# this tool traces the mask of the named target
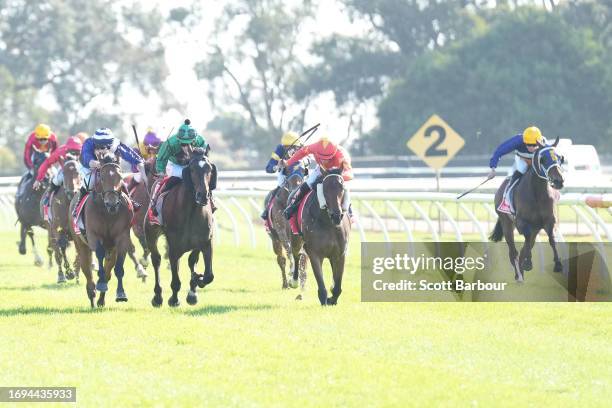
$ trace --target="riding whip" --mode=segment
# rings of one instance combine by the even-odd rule
[[[493,178],[488,178],[486,179],[475,187],[459,195],[456,199],[458,200],[465,196],[466,195],[471,193],[479,188],[487,182]]]

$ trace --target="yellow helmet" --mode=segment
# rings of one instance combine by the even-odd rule
[[[48,139],[50,135],[51,131],[51,130],[49,126],[45,124],[38,124],[35,129],[35,134],[37,139]]]
[[[281,144],[284,146],[296,145],[300,145],[302,144],[297,133],[292,131],[287,131],[289,132],[284,133],[281,139]]]
[[[533,126],[526,128],[523,133],[523,142],[527,145],[532,145],[541,144],[543,141],[543,137],[541,132],[539,128],[534,126]]]

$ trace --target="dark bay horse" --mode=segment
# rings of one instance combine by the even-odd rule
[[[311,193],[304,205],[302,220],[302,231],[304,243],[304,248],[309,258],[318,287],[318,295],[321,305],[335,305],[342,290],[341,286],[351,226],[349,216],[342,211],[341,205],[344,194],[344,181],[339,172],[332,171],[323,176],[322,189],[326,204],[326,208],[322,210],[317,197],[317,189]],[[323,279],[322,262],[327,258],[331,264],[333,279],[332,296],[328,298],[328,293]]]
[[[133,210],[129,198],[122,194],[123,179],[121,173],[119,164],[116,164],[114,155],[108,155],[101,160],[101,166],[96,172],[94,188],[86,202],[84,208],[86,238],[81,236],[75,242],[79,256],[81,268],[87,280],[87,292],[92,308],[97,289],[100,293],[97,303],[99,307],[105,306],[105,296],[113,267],[118,281],[116,296],[116,302],[124,302],[128,300],[123,286],[124,266],[125,257],[132,244],[130,240],[130,230],[133,214]],[[98,260],[98,282],[93,284],[91,263],[93,250]],[[73,200],[71,208],[73,208],[77,200]]]
[[[157,241],[163,232],[168,244],[169,258],[172,275],[171,285],[172,294],[168,301],[168,305],[172,307],[179,306],[178,292],[181,286],[178,271],[178,261],[184,253],[191,251],[188,262],[191,271],[190,288],[186,299],[188,304],[193,305],[197,303],[197,287],[202,288],[213,281],[212,259],[213,253],[212,243],[213,235],[213,217],[209,197],[211,178],[213,166],[207,158],[203,149],[197,148],[190,154],[188,166],[183,170],[183,181],[168,191],[162,205],[162,212],[163,226],[151,224],[147,216],[145,220],[145,232],[147,245],[151,252],[151,258],[155,273],[155,285],[152,306],[159,307],[163,303],[162,292],[159,280],[159,269],[161,261],[161,256],[157,246]],[[204,255],[204,275],[195,273],[195,268],[200,252]]]
[[[147,176],[147,183],[141,182],[136,184],[133,180],[133,175],[126,179],[132,200],[140,204],[140,208],[135,213],[135,221],[132,230],[138,240],[143,251],[143,255],[137,262],[145,267],[148,266],[148,259],[150,252],[147,246],[144,230],[144,223],[147,210],[151,197],[151,190],[153,183],[153,177],[155,162],[155,156],[145,162],[145,172]]]
[[[514,218],[508,214],[498,212],[498,219],[493,232],[490,237],[491,241],[498,242],[504,237],[508,245],[510,262],[515,272],[515,281],[524,282],[524,271],[532,270],[531,251],[540,230],[544,229],[548,236],[554,255],[554,272],[561,272],[563,267],[557,252],[554,231],[556,220],[554,209],[555,204],[558,199],[558,190],[562,188],[564,180],[561,171],[562,160],[554,150],[558,143],[558,137],[553,145],[541,147],[534,154],[530,168],[522,177],[514,189],[513,198],[516,214]],[[519,255],[515,245],[514,232],[515,227],[526,239]],[[500,187],[495,196],[495,203],[496,209],[501,202],[508,179]]]
[[[74,272],[68,259],[66,251],[70,240],[72,240],[70,214],[70,203],[80,189],[81,185],[81,179],[79,169],[79,165],[76,158],[68,155],[62,167],[63,175],[63,183],[53,196],[50,203],[51,219],[49,226],[52,242],[52,246],[55,250],[55,258],[58,269],[58,283],[65,281],[65,278],[72,279],[76,276],[78,283],[78,275],[80,268],[78,253],[74,265]],[[66,272],[65,276],[62,268],[62,262]]]
[[[302,183],[304,179],[304,173],[300,170],[292,173],[288,176],[284,184],[278,190],[270,209],[269,220],[272,227],[268,233],[272,241],[273,250],[277,257],[277,262],[281,271],[282,285],[282,289],[293,288],[297,288],[299,279],[301,292],[296,299],[301,300],[304,292],[306,277],[306,254],[302,251],[303,245],[303,241],[301,236],[292,234],[289,222],[283,215],[283,211],[287,205],[290,192],[298,188]],[[290,254],[291,257],[292,276],[290,282],[287,281],[286,272],[286,265]],[[267,197],[266,202],[271,198]]]
[[[44,179],[42,187],[37,190],[33,190],[33,185],[40,166],[48,156],[48,153],[35,152],[33,159],[33,167],[32,171],[34,176],[28,178],[23,181],[24,184],[19,186],[18,191],[22,191],[21,195],[18,194],[15,199],[15,208],[18,220],[20,224],[20,241],[18,244],[20,255],[26,255],[26,235],[30,237],[36,266],[42,266],[43,261],[38,252],[35,245],[33,227],[36,226],[47,229],[47,224],[44,220],[40,211],[40,202],[48,183],[48,178]],[[47,249],[50,266],[53,252],[50,239]]]

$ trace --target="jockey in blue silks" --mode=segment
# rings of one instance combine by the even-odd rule
[[[297,133],[292,131],[287,131],[281,138],[281,143],[277,145],[270,158],[266,166],[265,171],[270,174],[277,172],[277,185],[270,195],[270,201],[274,198],[280,187],[282,187],[288,176],[295,172],[299,167],[303,172],[305,168],[304,163],[297,163],[289,168],[280,169],[278,165],[280,160],[290,158],[302,145],[302,144]],[[265,207],[261,215],[262,220],[267,220],[269,200],[265,202]]]
[[[145,173],[144,162],[142,158],[139,154],[115,137],[110,129],[106,128],[101,128],[96,130],[94,135],[83,143],[80,159],[81,165],[81,173],[87,189],[92,190],[95,184],[95,170],[101,167],[100,160],[109,153],[115,156],[117,161],[121,158],[137,168],[143,180],[147,179]],[[87,192],[82,190],[82,196]]]
[[[496,174],[496,168],[502,156],[512,152],[516,152],[513,166],[512,167],[512,175],[505,188],[503,199],[497,211],[509,214],[514,213],[513,203],[511,201],[511,191],[518,183],[522,175],[527,172],[535,151],[540,147],[545,145],[546,141],[539,128],[532,126],[525,129],[523,133],[516,135],[505,141],[498,146],[490,160],[489,165],[491,169],[488,178],[490,179],[494,178]]]

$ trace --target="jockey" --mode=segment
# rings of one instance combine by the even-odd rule
[[[509,214],[513,212],[512,204],[509,198],[512,188],[517,185],[522,175],[526,173],[530,162],[533,157],[534,153],[539,147],[544,145],[546,141],[539,128],[532,126],[525,129],[523,133],[513,136],[502,143],[498,146],[490,160],[489,165],[491,169],[488,176],[488,180],[494,178],[496,174],[496,168],[502,156],[515,151],[516,152],[513,166],[512,167],[512,175],[506,186],[502,202],[497,210]]]
[[[288,175],[289,175],[297,168],[301,166],[304,167],[301,162],[297,162],[293,166],[286,168],[279,168],[278,164],[280,160],[291,157],[302,144],[297,133],[291,131],[284,133],[281,139],[281,143],[277,145],[268,162],[265,169],[266,173],[272,173],[277,172],[277,185],[270,195],[270,200],[274,198],[279,189],[284,183]],[[267,204],[260,216],[263,220],[267,220],[268,214]]]
[[[300,160],[308,155],[314,156],[317,166],[310,172],[306,183],[302,183],[296,194],[293,195],[290,205],[284,210],[284,215],[288,220],[297,210],[299,204],[302,199],[314,186],[319,180],[322,175],[321,169],[328,171],[336,169],[342,169],[341,175],[346,183],[353,179],[353,174],[350,157],[347,151],[342,147],[329,140],[328,136],[323,136],[318,142],[300,148],[287,162],[281,161],[280,165],[292,166]],[[343,211],[350,211],[350,194],[345,182],[345,191],[341,206]]]
[[[117,160],[122,159],[137,167],[138,171],[141,173],[141,177],[146,180],[144,165],[143,159],[134,151],[118,139],[114,137],[112,131],[107,128],[101,128],[96,130],[94,135],[83,143],[82,151],[80,158],[82,175],[85,185],[81,192],[83,197],[87,190],[92,190],[95,185],[95,174],[94,170],[101,167],[100,160],[109,152],[115,156]]]
[[[150,159],[156,157],[158,151],[162,141],[151,128],[148,128],[143,141],[137,146],[133,149],[142,156],[145,162]],[[132,179],[134,185],[139,184],[142,180],[141,174],[137,170],[136,166],[132,166],[132,172],[135,173]],[[131,185],[129,189],[131,190]]]
[[[76,136],[73,136],[68,138],[67,142],[54,151],[42,164],[39,168],[33,187],[36,191],[40,186],[42,181],[45,177],[50,167],[57,163],[63,165],[63,164],[69,154],[76,158],[80,155],[82,147],[82,143],[80,138]],[[49,190],[51,192],[57,192],[63,182],[63,172],[61,169],[51,178],[51,182]]]
[[[24,192],[22,190],[27,180],[34,176],[33,171],[33,158],[34,152],[52,153],[57,147],[57,138],[48,125],[43,124],[39,124],[29,136],[24,149],[24,162],[27,169],[19,183],[18,195],[20,195]]]
[[[159,149],[156,160],[155,169],[157,182],[152,195],[150,216],[153,222],[159,223],[156,205],[158,197],[182,181],[183,168],[187,167],[187,162],[190,155],[194,148],[204,148],[207,156],[210,147],[206,141],[191,125],[191,121],[187,118],[175,134],[162,143]],[[212,211],[216,210],[211,192],[209,190],[209,198],[211,202]]]

